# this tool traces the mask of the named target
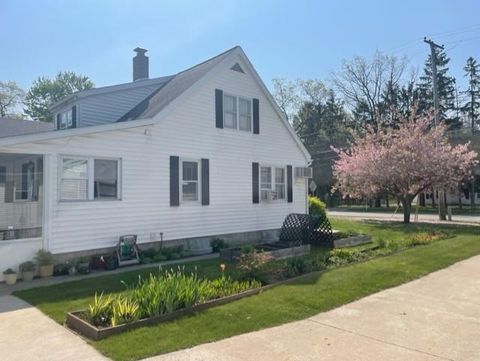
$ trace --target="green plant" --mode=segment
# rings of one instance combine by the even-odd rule
[[[127,297],[118,297],[113,303],[111,321],[111,326],[115,326],[121,324],[131,322],[137,320],[139,317],[139,306],[137,302]]]
[[[141,258],[147,258],[154,259],[154,257],[160,252],[155,249],[156,248],[151,247],[150,248],[143,250],[141,250],[140,255]]]
[[[326,204],[323,202],[317,197],[313,196],[309,196],[308,198],[309,204],[309,214],[314,215],[321,215],[325,217],[326,217]]]
[[[90,273],[90,265],[87,263],[80,262],[82,263],[78,263],[78,265],[76,267],[78,273],[81,274],[86,274]]]
[[[70,267],[70,265],[65,263],[60,263],[54,265],[53,275],[56,276],[67,275]]]
[[[337,248],[330,251],[328,257],[328,264],[334,266],[338,266],[350,263],[357,261],[361,258],[361,254],[357,251],[344,248]]]
[[[381,238],[377,240],[377,243],[376,241],[378,247],[382,249],[387,247],[388,243],[384,238]]]
[[[256,248],[252,245],[243,245],[240,249],[240,253],[243,254],[247,254],[253,252],[255,249]]]
[[[448,233],[444,232],[439,232],[432,230],[434,231],[420,232],[419,232],[415,234],[409,238],[405,241],[407,247],[412,247],[417,246],[426,245],[438,240],[447,238],[449,236]]]
[[[37,253],[35,258],[39,266],[45,266],[52,265],[54,262],[53,255],[51,252],[43,250],[39,250]]]
[[[312,271],[312,263],[311,261],[301,257],[295,257],[287,259],[284,271],[287,278],[294,277],[302,274],[307,273]]]
[[[2,273],[5,275],[12,274],[16,274],[16,272],[11,268],[9,268]]]
[[[262,267],[272,259],[272,257],[264,252],[254,249],[247,253],[242,253],[238,258],[238,268],[245,273],[246,277],[251,279],[255,278],[258,274]]]
[[[225,241],[223,239],[219,238],[213,238],[210,242],[210,246],[212,247],[212,251],[214,252],[218,252],[222,249],[227,247],[227,245]]]
[[[86,313],[86,317],[89,322],[94,325],[99,326],[105,327],[110,325],[113,312],[112,305],[113,299],[111,296],[105,297],[102,292],[99,296],[95,292],[94,301],[88,307]]]
[[[19,269],[22,272],[31,272],[35,270],[35,263],[31,261],[27,261],[20,264]]]

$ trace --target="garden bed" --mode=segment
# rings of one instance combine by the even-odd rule
[[[372,242],[372,238],[370,235],[362,234],[356,234],[354,235],[350,235],[350,236],[337,239],[334,239],[333,244],[334,248],[346,247],[350,247],[357,246],[370,243]]]
[[[260,244],[253,247],[257,250],[260,251],[266,256],[273,259],[283,259],[298,256],[306,255],[310,253],[311,248],[310,244],[308,244],[297,246],[291,246],[287,243],[281,242],[276,242],[272,243]],[[243,250],[240,246],[235,248],[228,248],[220,250],[220,258],[230,262],[234,262],[238,260],[241,255]]]
[[[104,327],[97,327],[89,323],[84,316],[85,310],[72,312],[68,312],[66,318],[66,323],[68,327],[89,338],[95,340],[99,340],[115,334],[117,334],[140,327],[148,326],[175,319],[189,314],[234,301],[239,299],[257,294],[270,286],[271,285],[266,286],[249,290],[236,294],[217,299],[212,300],[186,308],[174,311],[170,313],[138,320],[133,322],[121,324],[116,326]]]
[[[259,294],[271,288],[285,284],[293,283],[307,277],[324,272],[324,270],[298,275],[294,277],[284,279],[236,294],[212,300],[186,308],[174,311],[170,313],[141,319],[133,322],[107,327],[97,327],[88,322],[85,318],[86,310],[67,312],[66,319],[66,325],[71,329],[88,338],[96,341],[114,335],[138,328],[142,327],[155,325],[164,322],[172,320],[217,306],[223,305],[244,298]]]

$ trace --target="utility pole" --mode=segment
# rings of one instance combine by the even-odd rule
[[[442,46],[437,44],[433,41],[424,37],[424,42],[430,45],[431,55],[433,86],[434,110],[434,126],[440,123],[439,114],[439,107],[438,90],[437,67],[437,55],[436,50],[437,48],[442,50],[445,48]],[[439,198],[439,220],[446,220],[446,208],[445,195],[443,190],[439,190],[438,194]]]

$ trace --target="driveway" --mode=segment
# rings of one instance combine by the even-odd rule
[[[100,361],[108,360],[90,346],[82,339],[52,320],[30,305],[15,297],[6,295],[0,297],[0,360],[5,361]]]
[[[375,212],[349,211],[351,210],[345,211],[336,209],[332,210],[327,210],[329,217],[336,217],[360,219],[364,219],[388,221],[403,221],[403,213],[400,211],[395,214],[393,210],[390,212]],[[453,214],[452,221],[439,221],[438,214],[418,214],[418,222],[450,224],[465,224],[480,225],[480,215],[457,215]],[[414,222],[415,213],[412,213],[411,218],[411,222]]]
[[[251,361],[257,360],[268,361],[377,361],[403,360],[416,361],[451,360],[474,361],[480,360],[480,256],[476,256],[412,282],[370,296],[328,312],[322,313],[308,319],[260,331],[233,337],[222,341],[202,345],[189,349],[148,359],[148,361]]]

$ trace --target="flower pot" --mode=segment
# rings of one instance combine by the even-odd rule
[[[8,274],[4,274],[5,283],[8,285],[14,285],[16,282],[17,278],[17,274],[15,273],[10,273]]]
[[[39,273],[41,278],[50,277],[53,275],[53,268],[54,268],[53,264],[49,265],[43,265],[39,266]]]
[[[74,276],[75,275],[77,271],[75,266],[73,266],[69,268],[68,273],[70,276]]]
[[[33,280],[34,276],[34,271],[23,271],[22,274],[22,280],[25,282],[29,282]]]

